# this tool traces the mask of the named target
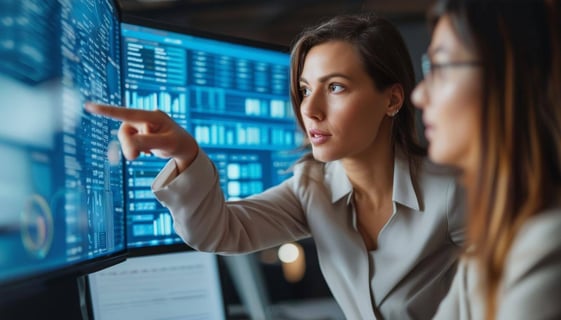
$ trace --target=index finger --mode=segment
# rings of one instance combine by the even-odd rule
[[[100,115],[112,118],[118,120],[122,121],[137,122],[146,122],[152,120],[153,111],[133,109],[129,109],[124,107],[120,107],[89,102],[85,104],[85,110],[91,113]]]

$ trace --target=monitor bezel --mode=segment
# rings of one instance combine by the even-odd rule
[[[8,305],[15,300],[43,292],[48,290],[51,285],[55,285],[63,278],[71,277],[76,278],[98,271],[125,261],[127,257],[126,246],[125,250],[121,250],[106,256],[100,256],[90,260],[85,260],[75,264],[69,264],[58,268],[41,270],[35,273],[23,275],[19,277],[10,279],[0,284],[0,294],[3,298],[0,302],[0,306]]]

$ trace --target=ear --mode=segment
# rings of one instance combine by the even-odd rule
[[[396,116],[400,110],[404,102],[404,92],[403,87],[400,83],[396,83],[386,89],[388,94],[389,102],[387,106],[386,111],[387,116],[392,117]]]

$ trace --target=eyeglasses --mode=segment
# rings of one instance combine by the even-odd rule
[[[421,56],[421,66],[424,79],[428,79],[435,70],[447,68],[468,67],[480,66],[483,64],[479,61],[463,61],[443,63],[431,63],[430,59],[426,53]]]

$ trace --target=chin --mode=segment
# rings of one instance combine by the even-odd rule
[[[313,150],[313,156],[315,160],[322,162],[328,162],[333,161],[338,159],[335,159],[324,152],[320,152],[317,150]]]
[[[315,153],[313,157],[313,158],[318,161],[323,162],[329,162],[329,160],[324,158],[325,157],[317,156]]]
[[[447,160],[446,153],[443,153],[442,150],[437,150],[439,149],[434,146],[434,144],[429,144],[428,153],[428,155],[431,161],[438,164],[445,165],[449,165],[448,161]]]
[[[460,167],[460,163],[458,162],[458,158],[456,157],[450,152],[446,150],[435,148],[434,145],[429,145],[428,154],[429,157],[431,161],[437,164],[442,165],[456,167]]]

